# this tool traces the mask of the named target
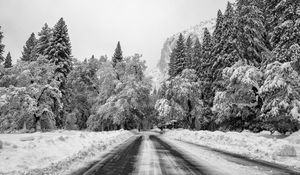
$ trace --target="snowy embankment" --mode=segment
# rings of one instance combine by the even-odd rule
[[[248,157],[255,159],[267,161],[276,163],[291,167],[300,168],[300,132],[295,133],[288,137],[280,139],[272,136],[268,132],[264,132],[257,134],[246,132],[239,133],[237,132],[226,132],[217,131],[213,132],[207,131],[194,131],[179,129],[177,130],[168,130],[164,135],[165,138],[169,138],[192,143],[224,151],[242,155]]]
[[[71,172],[72,168],[75,169],[92,160],[104,153],[121,143],[133,135],[131,132],[122,130],[118,131],[100,132],[70,131],[59,130],[51,132],[43,133],[38,132],[30,134],[0,134],[0,142],[2,142],[2,149],[0,146],[0,174],[66,174]]]

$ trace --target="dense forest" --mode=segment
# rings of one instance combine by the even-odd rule
[[[91,58],[80,61],[72,56],[71,45],[67,25],[62,17],[53,28],[45,24],[37,36],[33,32],[24,45],[21,58],[13,66],[10,52],[4,59],[3,55],[5,47],[2,43],[3,33],[0,29],[0,132],[13,132],[17,130],[29,131],[59,129],[87,129],[95,131],[140,128],[148,128],[154,125],[161,126],[175,122],[177,127],[201,130],[235,130],[240,131],[246,129],[256,132],[264,130],[284,132],[293,132],[299,130],[300,112],[300,0],[236,0],[235,4],[229,2],[224,13],[218,10],[215,29],[212,34],[205,28],[203,41],[195,40],[180,35],[170,56],[169,71],[169,78],[161,84],[160,89],[153,89],[151,85],[151,78],[145,75],[146,64],[138,53],[132,56],[123,56],[120,41],[111,60],[104,56]]]
[[[169,71],[170,78],[164,82],[158,93],[159,98],[155,107],[158,111],[161,120],[178,120],[182,127],[193,129],[224,130],[241,130],[246,129],[258,132],[262,130],[277,131],[282,133],[295,131],[299,129],[300,113],[299,115],[300,100],[299,78],[300,68],[300,0],[237,0],[236,3],[228,3],[224,14],[219,10],[217,14],[216,27],[212,34],[205,28],[203,41],[191,41],[191,37],[185,38],[181,34],[170,56]]]

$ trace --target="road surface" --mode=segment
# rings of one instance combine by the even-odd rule
[[[211,150],[195,145],[173,140],[167,140],[156,134],[150,133],[142,133],[132,138],[97,162],[77,174],[92,175],[224,175],[240,175],[244,174],[251,175],[279,175],[300,174],[300,172],[296,172],[283,167],[277,167],[271,164],[265,164],[251,160],[246,159],[232,155],[225,154]]]

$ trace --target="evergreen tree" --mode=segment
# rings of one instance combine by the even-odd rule
[[[48,60],[49,58],[50,62],[55,63],[55,65],[59,65],[55,72],[58,73],[62,73],[65,78],[70,71],[72,66],[71,63],[71,47],[67,26],[63,18],[59,18],[61,19],[55,24],[53,31],[53,35],[48,46],[45,50],[47,54]]]
[[[222,28],[221,33],[220,39],[219,43],[215,42],[213,50],[213,55],[214,63],[211,70],[212,74],[212,78],[214,82],[214,89],[219,90],[224,90],[222,74],[224,68],[232,66],[235,62],[237,62],[240,58],[237,51],[236,42],[237,39],[235,22],[236,18],[236,13],[231,3],[229,2],[228,1],[227,7],[223,16],[222,21],[222,26],[217,28]],[[216,37],[218,32],[214,32]]]
[[[265,27],[267,32],[271,34],[274,30],[277,25],[278,27],[279,20],[280,22],[280,17],[282,14],[281,10],[278,10],[282,8],[277,8],[277,7],[282,0],[264,0],[264,11],[263,11],[265,18]]]
[[[3,43],[2,45],[3,34],[1,30],[1,25],[0,28],[0,65],[3,60],[4,62],[4,59],[2,55],[4,51],[4,47],[5,47]]]
[[[12,61],[10,52],[8,52],[7,56],[6,56],[4,64],[4,68],[8,68],[12,67]]]
[[[211,71],[210,69],[213,63],[212,56],[212,43],[211,36],[207,28],[205,28],[204,31],[204,35],[202,44],[201,63],[201,67],[202,68],[198,69],[198,75],[200,78],[201,79],[206,81],[209,78]]]
[[[222,50],[223,46],[221,42],[223,30],[223,21],[224,17],[221,11],[222,10],[218,10],[218,12],[216,22],[216,26],[212,36],[213,44],[213,49],[212,53],[214,57],[217,57],[220,53]]]
[[[208,108],[212,106],[214,93],[212,87],[212,68],[214,61],[213,57],[212,56],[212,50],[213,46],[212,43],[211,36],[207,28],[205,28],[204,31],[204,35],[202,45],[202,50],[201,69],[198,69],[198,76],[200,80],[202,83],[202,93],[203,91],[202,99],[204,103],[205,107],[207,107],[206,111],[207,110],[209,110]]]
[[[212,46],[212,42],[211,35],[206,27],[205,29],[204,27],[204,33],[202,47],[202,51],[203,61],[205,62],[209,62],[210,56],[211,56]]]
[[[66,120],[65,121],[65,116],[67,115],[63,114],[68,111],[67,107],[70,102],[68,98],[67,97],[69,92],[67,90],[66,86],[66,82],[67,78],[66,78],[72,69],[71,45],[69,37],[67,26],[63,18],[60,18],[58,22],[55,25],[53,29],[52,36],[49,43],[46,48],[44,53],[47,59],[52,63],[56,65],[55,74],[55,78],[58,83],[58,87],[62,94],[62,98],[61,99],[64,106],[63,110],[55,117],[56,125],[59,128],[63,127]]]
[[[193,44],[192,40],[190,36],[188,36],[188,39],[187,37],[185,48],[186,46],[186,64],[185,68],[191,69],[192,68],[192,64],[193,50]]]
[[[42,29],[38,34],[39,38],[37,42],[36,48],[34,49],[36,49],[36,53],[39,55],[47,56],[46,50],[48,46],[50,43],[50,41],[52,36],[52,32],[50,28],[49,28],[47,23],[45,23],[45,24],[42,28]]]
[[[113,65],[114,67],[117,63],[122,61],[123,59],[122,51],[121,46],[119,41],[117,44],[116,50],[115,48],[115,52],[112,59],[113,63]]]
[[[176,45],[174,49],[174,76],[175,76],[181,73],[186,67],[187,63],[186,59],[186,55],[185,40],[182,34],[180,33],[179,37],[176,43]]]
[[[213,81],[215,81],[219,75],[219,78],[222,71],[222,65],[223,63],[220,55],[222,51],[223,47],[222,39],[223,31],[224,16],[221,11],[222,10],[218,10],[216,22],[216,27],[213,33],[212,38],[213,46],[212,53],[213,63],[211,71],[212,71],[212,77]],[[214,85],[216,88],[216,82],[214,82]]]
[[[221,10],[218,10],[216,22],[216,26],[212,36],[213,40],[213,43],[216,47],[216,45],[220,45],[223,29],[223,18],[224,18],[222,13]],[[213,48],[215,49],[213,50],[219,50],[217,49]]]
[[[191,68],[197,71],[198,70],[200,69],[202,64],[201,60],[202,56],[202,47],[200,43],[199,38],[197,37],[194,45],[193,50],[192,64]]]
[[[238,52],[240,57],[246,60],[250,64],[258,66],[262,63],[262,52],[266,51],[265,41],[264,40],[264,36],[266,32],[263,22],[263,15],[258,6],[254,0],[237,0],[237,13],[238,17],[236,21],[237,33],[237,46]]]
[[[34,33],[32,33],[29,38],[26,42],[25,47],[24,45],[21,59],[23,61],[32,61],[32,60],[34,56],[34,51],[37,41],[37,40]]]
[[[282,62],[291,61],[287,59],[288,51],[289,53],[289,48],[295,43],[300,43],[300,20],[299,22],[300,16],[299,10],[300,6],[300,1],[296,0],[289,0],[283,1],[283,0],[275,7],[274,11],[276,12],[278,19],[278,23],[271,35],[271,43],[273,48],[274,48],[273,52],[277,61]]]
[[[273,34],[274,29],[278,24],[280,17],[279,13],[277,13],[275,9],[278,4],[281,0],[263,0],[264,3],[262,7],[262,11],[264,15],[264,24],[266,31],[265,42],[266,40],[266,45],[269,50],[273,50],[273,48],[270,41],[271,37],[272,32]]]
[[[229,55],[236,51],[236,29],[234,25],[235,21],[235,17],[236,15],[234,10],[230,2],[228,2],[226,10],[224,14],[222,29],[221,44],[223,48],[222,47],[221,55],[230,58],[223,58],[228,60],[225,60],[224,61],[232,62],[231,66],[232,65],[233,65],[236,60],[230,60],[231,56],[227,56]]]

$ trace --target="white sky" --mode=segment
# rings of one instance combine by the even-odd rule
[[[175,33],[179,32],[197,24],[201,21],[216,17],[217,9],[225,10],[227,2],[226,0],[0,0],[0,25],[4,35],[3,43],[6,45],[5,49],[6,53],[10,51],[14,61],[20,57],[23,46],[32,32],[38,33],[46,21],[51,28],[58,21],[60,17],[64,18],[68,26],[72,47],[72,56],[79,59],[90,58],[93,53],[97,57],[106,54],[111,57],[118,41],[120,40],[124,56],[128,56],[137,53],[142,54],[148,65],[152,67],[156,65],[160,56],[161,49],[166,38]]]

